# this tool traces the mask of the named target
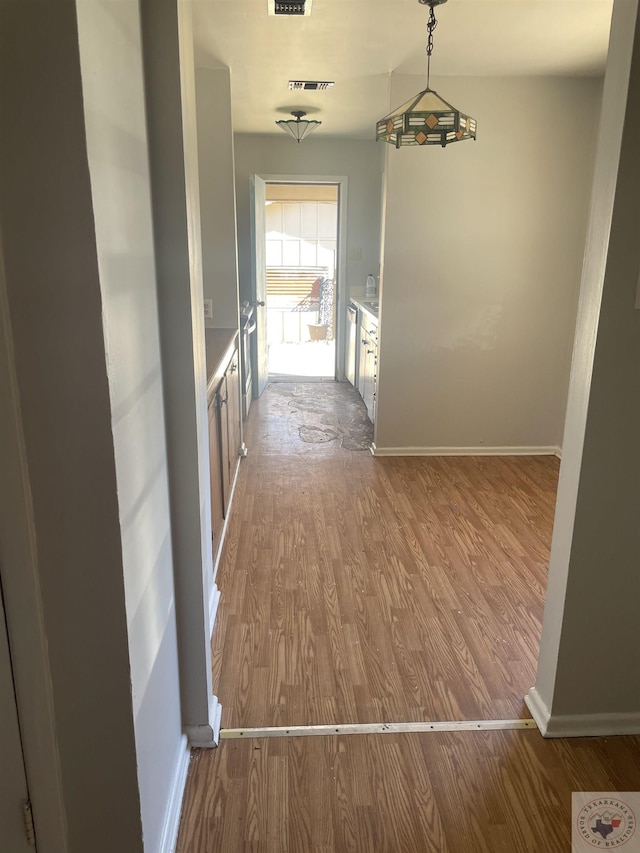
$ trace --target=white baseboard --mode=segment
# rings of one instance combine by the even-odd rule
[[[525,702],[543,736],[547,738],[634,735],[640,734],[640,712],[624,713],[606,713],[575,715],[552,715],[534,687],[528,693],[525,697]]]
[[[472,447],[378,447],[372,444],[371,451],[375,457],[392,456],[413,456],[417,457],[424,456],[533,456],[552,455],[559,456],[561,452],[560,448],[556,446],[533,446],[529,447],[519,446],[491,447],[484,446]]]
[[[219,603],[221,594],[215,582],[211,586],[210,590],[209,613],[210,623],[209,621],[210,631],[210,640],[212,638]]]
[[[183,798],[191,754],[188,746],[187,737],[183,735],[178,752],[178,758],[174,772],[168,801],[165,812],[165,819],[162,832],[159,853],[174,853],[177,843]]]
[[[208,723],[203,725],[190,725],[185,727],[185,733],[188,738],[190,747],[193,748],[214,748],[218,746],[220,734],[222,707],[215,695],[210,697],[209,704]]]
[[[543,736],[546,736],[547,725],[550,715],[547,706],[542,700],[537,690],[533,686],[524,697],[525,703],[538,727],[539,730]]]

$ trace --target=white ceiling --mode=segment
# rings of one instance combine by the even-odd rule
[[[299,107],[324,123],[315,135],[373,138],[374,122],[388,111],[388,78],[390,72],[426,74],[426,25],[429,9],[414,0],[313,0],[311,17],[267,16],[267,0],[192,0],[197,63],[209,67],[228,66],[231,70],[234,131],[244,133],[283,133],[273,123]],[[604,69],[613,0],[451,0],[435,8],[438,21],[432,65],[432,76],[471,75],[600,75]],[[335,88],[324,92],[288,92],[288,80],[335,80]]]

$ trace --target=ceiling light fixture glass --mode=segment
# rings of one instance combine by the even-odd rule
[[[296,110],[291,113],[296,119],[280,120],[275,122],[280,128],[291,135],[299,143],[306,137],[318,128],[322,123],[317,120],[302,120],[307,112],[300,110]]]
[[[427,87],[376,123],[376,139],[385,141],[398,147],[405,145],[439,145],[443,147],[453,142],[476,138],[476,120],[462,113],[430,88],[430,66],[433,49],[433,33],[437,25],[434,8],[448,0],[417,0],[420,4],[429,6],[427,54]]]

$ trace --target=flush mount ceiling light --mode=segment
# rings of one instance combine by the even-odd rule
[[[296,110],[291,113],[296,119],[283,120],[275,121],[276,125],[289,134],[299,143],[306,137],[314,131],[320,126],[321,122],[316,120],[302,120],[307,112],[300,110]]]
[[[433,48],[433,32],[437,25],[434,8],[448,0],[417,0],[422,5],[428,5],[430,10],[427,26],[428,34],[427,51],[427,87],[376,123],[376,140],[382,139],[398,148],[404,145],[439,145],[443,147],[453,142],[476,138],[476,120],[462,113],[430,88],[430,65]]]

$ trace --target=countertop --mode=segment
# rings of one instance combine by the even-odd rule
[[[360,309],[365,312],[371,317],[377,321],[379,316],[378,312],[379,298],[378,296],[372,297],[368,297],[364,296],[360,297],[350,296],[350,302]]]
[[[206,328],[205,332],[207,387],[208,394],[217,387],[222,378],[237,344],[238,330],[230,328],[220,328],[216,329]]]

